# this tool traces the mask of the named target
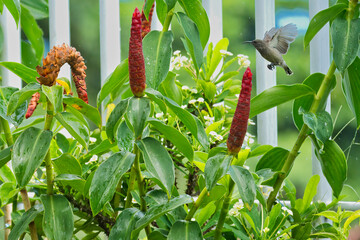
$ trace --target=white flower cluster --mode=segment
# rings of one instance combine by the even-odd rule
[[[194,104],[198,102],[199,103],[204,103],[204,98],[201,97],[197,99],[193,99],[189,100],[189,104]]]
[[[251,63],[248,56],[241,54],[239,54],[237,55],[238,59],[238,65],[239,63],[240,67],[244,67],[245,68],[249,67]]]
[[[211,131],[209,134],[213,139],[219,141],[223,140],[223,137],[215,132],[216,131]]]
[[[239,216],[240,212],[240,210],[244,207],[243,203],[242,203],[239,201],[237,202],[233,205],[232,209],[230,209],[229,214],[230,215],[235,217]]]
[[[206,127],[207,126],[208,126],[212,124],[214,121],[215,119],[216,118],[212,117],[205,115],[204,118]]]
[[[192,89],[188,86],[184,85],[182,86],[182,90],[186,91],[190,91],[192,93],[196,94],[198,91],[196,89]]]
[[[189,58],[185,56],[182,56],[180,51],[178,50],[177,50],[172,54],[175,55],[171,57],[170,66],[170,71],[172,71],[174,69],[178,70],[182,67],[186,66],[190,64]]]

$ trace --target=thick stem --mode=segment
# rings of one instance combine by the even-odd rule
[[[132,167],[130,172],[130,176],[128,186],[126,200],[125,204],[125,208],[130,208],[132,204],[132,197],[131,192],[134,188],[135,182],[136,177],[134,167]]]
[[[21,190],[20,189],[20,193],[24,204],[25,211],[27,211],[31,208],[31,204],[29,198],[28,199],[28,194],[25,188]],[[34,222],[33,221],[29,224],[29,228],[31,237],[32,240],[38,240],[38,237],[36,227]]]
[[[289,173],[294,162],[303,143],[307,136],[307,133],[309,129],[307,125],[304,124],[300,131],[297,139],[283,166],[281,170],[281,174],[279,174],[277,179],[273,187],[273,191],[271,192],[267,201],[267,210],[270,211],[275,201],[277,195],[280,189],[282,184],[286,177]],[[310,111],[312,113],[316,113],[323,98],[327,98],[328,96],[326,93],[329,87],[336,68],[334,61],[333,61],[330,66],[328,71],[324,78],[311,106]]]
[[[116,188],[116,190],[114,198],[114,217],[116,218],[118,214],[118,210],[115,209],[118,208],[119,208],[120,200],[120,196],[121,198],[120,193],[121,189],[122,179],[120,179]]]
[[[358,3],[358,0],[350,0],[349,3],[349,8],[347,14],[347,18],[349,21],[352,20],[355,12],[355,9]]]
[[[54,177],[51,159],[50,149],[49,149],[46,155],[45,160],[46,171],[47,185],[47,194],[52,196],[53,192]],[[44,130],[51,130],[52,121],[54,116],[54,107],[51,102],[47,99],[47,112],[45,121]]]
[[[174,9],[170,10],[167,14],[166,19],[165,17],[165,21],[164,23],[162,32],[164,32],[168,31],[168,30],[170,26],[171,21],[174,13]]]
[[[186,221],[190,221],[194,215],[197,210],[200,206],[205,197],[206,195],[207,197],[208,192],[205,186],[204,188],[201,192],[197,199],[192,206],[192,207],[188,213],[185,219]]]
[[[220,240],[222,236],[223,235],[221,235],[224,223],[229,210],[229,207],[231,200],[232,193],[235,185],[234,181],[230,178],[229,183],[229,188],[224,200],[222,208],[220,214],[217,226],[216,227],[214,235],[214,240]]]

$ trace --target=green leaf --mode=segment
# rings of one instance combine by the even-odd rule
[[[205,177],[206,187],[208,191],[212,191],[210,190],[215,186],[219,179],[223,177],[227,172],[229,168],[231,160],[232,160],[232,156],[224,154],[225,153],[220,153],[208,159],[205,166],[205,173],[204,171]]]
[[[29,224],[33,221],[34,221],[35,217],[39,215],[39,214],[43,212],[43,206],[41,205],[36,205],[27,211],[26,211],[16,223],[9,235],[9,240],[17,240],[20,238],[21,234],[25,232]]]
[[[32,69],[35,69],[37,65],[40,65],[41,60],[37,60],[35,51],[29,41],[21,40],[21,63],[28,67]]]
[[[300,130],[303,124],[303,117],[300,111],[300,107],[305,112],[309,111],[311,106],[314,99],[314,95],[307,95],[294,100],[292,113],[293,111],[293,119],[296,126],[299,130]],[[310,87],[316,92],[318,91],[323,80],[325,76],[324,74],[320,73],[314,73],[306,78],[303,83],[303,84],[308,86]],[[336,84],[336,79],[334,75],[332,76],[331,82],[324,95],[329,95],[330,92],[335,88]],[[323,97],[320,103],[318,111],[322,111],[325,110],[327,98]]]
[[[187,16],[193,20],[191,21],[194,21],[196,25],[199,30],[201,44],[204,49],[208,41],[210,34],[210,24],[205,10],[202,5],[201,1],[197,0],[179,0],[179,2],[181,6],[184,10]]]
[[[82,175],[82,168],[80,164],[76,158],[70,154],[68,153],[64,153],[59,157],[53,160],[52,161],[55,171],[58,175],[63,174],[67,174]]]
[[[141,151],[143,155],[144,160],[147,171],[155,178],[159,180],[163,186],[161,186],[163,190],[167,191],[170,196],[175,180],[175,174],[173,162],[169,154],[165,148],[158,141],[150,137],[148,137],[143,139],[136,142],[137,145]]]
[[[165,104],[163,100],[163,98],[164,96],[159,92],[155,90],[150,88],[146,88],[145,93],[146,91],[147,96],[158,105],[162,112],[167,113],[167,109]]]
[[[203,146],[206,151],[209,147],[209,142],[205,131],[199,119],[198,119],[190,113],[187,111],[183,109],[177,104],[173,101],[171,99],[165,98],[165,102],[168,107],[169,107],[176,117],[178,117],[181,121],[190,131],[195,138]]]
[[[167,9],[168,11],[167,6],[165,0],[156,0],[155,9],[156,7],[156,14],[161,24],[164,25],[165,19],[167,15]]]
[[[149,99],[145,97],[139,98],[135,97],[131,97],[129,101],[127,115],[128,118],[130,123],[131,124],[135,134],[135,139],[139,138],[142,134],[146,124],[146,121],[149,116],[151,109],[150,105],[151,103]]]
[[[191,161],[192,161],[194,156],[194,152],[192,146],[184,135],[173,127],[165,125],[164,123],[159,120],[152,118],[151,117],[148,121],[155,129],[165,136],[165,138],[171,141],[177,148],[180,152],[184,154],[185,157]]]
[[[333,52],[334,60],[338,70],[342,73],[347,69],[350,64],[354,61],[357,55],[359,47],[360,20],[359,18],[350,20],[343,19],[345,18],[337,17],[333,22],[331,26],[331,33],[333,45]]]
[[[127,151],[132,152],[134,145],[135,141],[135,137],[134,134],[128,126],[126,122],[127,121],[123,121],[117,129],[116,140],[117,145],[121,151]]]
[[[184,40],[183,42],[186,48],[186,49],[191,56],[192,59],[196,70],[198,72],[202,65],[203,61],[203,50],[200,39],[199,30],[195,23],[191,20],[188,16],[181,12],[178,12],[174,15],[176,15],[179,23],[184,31],[186,37],[186,41]],[[191,2],[198,2],[198,0],[194,0]]]
[[[15,62],[0,62],[0,65],[6,68],[18,76],[24,81],[29,84],[29,83],[33,82],[37,83],[36,78],[40,76],[39,75],[36,70],[29,68],[22,64]]]
[[[16,188],[16,183],[12,182],[5,182],[0,185],[0,202],[1,202],[0,206],[3,206],[9,203],[12,198],[17,194],[18,194],[19,190],[19,189]]]
[[[346,229],[348,229],[349,226],[355,219],[360,218],[360,210],[356,210],[358,211],[353,212],[349,218],[345,221],[344,226],[343,228]]]
[[[312,18],[310,22],[304,38],[304,47],[306,48],[309,44],[310,42],[313,38],[327,22],[331,21],[339,15],[339,13],[340,13],[346,9],[348,5],[344,4],[340,3],[342,4],[336,4],[326,9],[319,12]]]
[[[263,92],[251,99],[251,103],[250,114],[249,119],[267,110],[286,102],[304,96],[309,95],[313,95],[316,93],[310,87],[303,84],[295,84],[291,85],[278,85],[268,89],[264,90]]]
[[[182,220],[178,220],[180,221],[175,222],[171,228],[167,238],[169,240],[182,240],[186,239],[197,240],[201,240],[205,238],[203,238],[201,229],[198,223],[196,222],[190,222]]]
[[[213,102],[214,98],[216,94],[217,89],[215,84],[213,82],[207,81],[206,81],[199,79],[198,82],[201,86],[204,92],[205,98],[211,102]]]
[[[128,66],[128,59],[126,59],[121,62],[111,74],[106,79],[104,84],[100,90],[97,97],[97,107],[99,107],[103,100],[115,89],[121,86],[126,82],[127,82],[129,77]]]
[[[64,111],[63,110],[63,87],[58,85],[55,85],[50,87],[45,85],[41,85],[42,91],[50,102],[51,102],[54,107],[55,111],[55,113]]]
[[[122,118],[122,117],[125,113],[128,107],[129,99],[124,99],[118,103],[111,113],[106,123],[106,133],[108,138],[110,142],[114,142],[115,140],[115,135],[114,133],[119,123],[121,122]]]
[[[0,170],[1,168],[1,167],[5,165],[9,160],[10,162],[11,157],[12,147],[13,146],[6,148],[0,151]]]
[[[253,178],[251,173],[246,169],[240,166],[231,166],[230,169],[230,173],[231,177],[237,185],[241,198],[248,209],[251,208],[254,202],[256,194],[256,185]]]
[[[156,31],[150,31],[143,40],[143,50],[145,62],[146,84],[153,89],[157,90],[159,86],[165,79],[169,71],[170,61],[172,53],[172,49],[173,35],[171,31],[164,32]]]
[[[33,15],[35,19],[41,19],[48,18],[49,14],[48,2],[45,0],[35,0],[37,1],[31,0],[21,0],[21,4],[27,8],[31,13],[31,15]]]
[[[207,78],[210,79],[211,79],[211,77],[220,63],[222,58],[223,58],[221,53],[219,52],[222,50],[226,50],[228,49],[229,41],[227,38],[223,38],[217,43],[212,53],[211,61],[210,62],[210,66],[207,73]],[[239,72],[236,72],[236,76],[238,73]]]
[[[20,0],[2,0],[2,1],[13,17],[15,21],[17,26],[18,26],[19,21],[20,17]]]
[[[64,96],[63,101],[67,106],[68,107],[70,106],[80,112],[86,117],[96,124],[97,127],[101,128],[102,123],[101,121],[101,117],[100,113],[98,109],[84,102],[82,99],[73,97],[71,96]]]
[[[52,137],[52,131],[37,129],[39,128],[30,127],[21,134],[15,142],[12,154],[12,167],[16,177],[16,179],[20,187],[21,188],[25,187],[32,177],[36,169],[39,167],[48,151]]]
[[[146,0],[144,6],[143,10],[146,17],[148,19],[150,11],[155,0]]]
[[[90,190],[90,205],[94,216],[98,214],[105,205],[105,204],[111,200],[115,192],[118,183],[123,174],[127,172],[130,168],[135,158],[135,155],[129,152],[120,152],[114,154],[101,164],[96,171],[91,183]]]
[[[320,176],[318,175],[313,175],[308,182],[304,192],[303,201],[303,208],[300,210],[299,208],[299,212],[301,213],[305,211],[310,205],[312,201],[315,196],[317,191],[317,187],[320,180]]]
[[[357,129],[359,129],[360,125],[360,94],[359,96],[360,88],[360,74],[358,70],[360,67],[360,60],[358,56],[354,61],[348,68],[345,72],[345,76],[342,80],[342,86],[347,102],[349,106],[356,118],[357,125]]]
[[[7,115],[8,104],[12,94],[18,90],[17,88],[9,87],[0,87],[0,117],[4,118],[6,120],[10,123],[16,125],[14,126],[19,126],[23,120],[27,110],[27,106],[26,102],[25,102],[18,107],[13,114],[9,115]]]
[[[15,183],[16,181],[15,177],[9,166],[5,165],[3,165],[0,169],[0,178],[1,182],[10,182]]]
[[[89,141],[89,131],[87,127],[73,114],[68,112],[63,112],[61,113],[56,113],[55,117],[60,123],[86,150],[87,148],[87,144]]]
[[[165,96],[171,99],[181,106],[182,102],[182,92],[176,84],[175,82],[176,78],[176,74],[173,72],[168,72],[168,74],[167,76],[160,86],[160,89],[159,89],[164,95]]]
[[[21,6],[21,19],[20,17],[21,30],[23,30],[32,47],[35,51],[37,63],[38,61],[39,63],[43,56],[44,52],[44,47],[43,32],[37,23],[34,17],[33,17],[28,9],[22,5]]]
[[[14,113],[16,109],[28,99],[35,93],[39,91],[41,89],[40,84],[36,83],[30,83],[28,85],[12,94],[9,100],[8,105],[7,111],[7,115],[10,115]]]
[[[56,240],[71,240],[73,235],[74,226],[74,222],[72,209],[70,204],[64,196],[60,195],[41,195],[40,197],[42,204],[43,202],[44,210],[43,223],[42,227],[45,234],[49,239]]]
[[[289,153],[289,151],[283,148],[279,147],[275,147],[265,153],[256,166],[256,171],[267,168],[271,169],[273,172],[280,171]]]
[[[140,219],[136,224],[136,228],[133,232],[132,235],[132,239],[146,226],[153,221],[164,214],[181,206],[188,203],[192,202],[192,198],[190,196],[186,195],[179,195],[181,196],[172,199],[168,202],[163,204],[159,204],[152,207],[148,209],[143,218]]]
[[[334,196],[338,198],[343,187],[345,181],[347,177],[347,163],[346,158],[343,152],[334,140],[329,140],[324,143],[323,149],[321,149],[316,145],[315,153],[321,164],[323,173],[331,187],[333,191]]]
[[[324,143],[331,137],[333,130],[333,125],[331,116],[328,112],[324,111],[320,111],[315,114],[308,112],[310,113],[304,113],[303,116],[304,122],[315,134],[316,138],[320,140],[323,144]]]
[[[104,139],[106,140],[100,141],[102,142],[88,152],[84,157],[84,158],[88,158],[94,155],[100,155],[106,152],[111,151],[109,150],[117,145],[115,143],[111,143],[110,144],[109,139]]]
[[[131,238],[131,234],[135,227],[136,222],[143,217],[143,213],[139,210],[135,208],[128,208],[121,212],[119,216],[117,218],[115,224],[111,229],[110,235],[109,236],[109,240],[130,240]]]
[[[59,181],[65,186],[69,186],[80,193],[83,193],[86,182],[85,180],[78,175],[72,174],[61,174],[57,176],[56,176],[54,180],[55,181]]]

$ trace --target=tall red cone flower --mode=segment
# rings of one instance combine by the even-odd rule
[[[128,59],[129,63],[129,74],[130,86],[131,90],[136,97],[143,97],[146,86],[145,66],[143,53],[142,48],[141,25],[141,15],[137,7],[134,12],[132,17],[131,32],[129,43],[129,55]]]
[[[144,8],[145,4],[144,3],[143,9],[141,15],[141,34],[143,39],[151,30],[151,25],[152,17],[154,9],[155,4],[154,2],[150,10],[149,15],[147,20],[146,17],[144,13]]]
[[[237,105],[231,126],[229,136],[227,142],[227,146],[229,154],[235,155],[239,152],[243,143],[247,129],[250,109],[250,102],[252,86],[252,74],[250,68],[248,67],[245,72],[243,76],[241,89]]]

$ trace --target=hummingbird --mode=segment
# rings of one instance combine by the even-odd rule
[[[297,28],[295,24],[291,23],[279,28],[272,27],[270,30],[265,32],[263,40],[259,39],[256,39],[252,41],[246,41],[246,43],[252,44],[264,58],[271,63],[267,65],[268,69],[273,70],[277,66],[281,66],[285,70],[286,74],[290,75],[293,73],[287,65],[284,60],[282,55],[286,54],[291,44],[295,39],[297,35]]]

